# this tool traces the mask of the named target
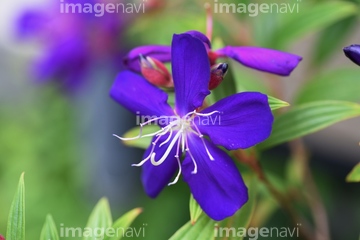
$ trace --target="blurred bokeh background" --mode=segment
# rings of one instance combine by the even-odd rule
[[[126,147],[113,137],[113,133],[121,135],[135,125],[135,117],[108,97],[108,92],[117,73],[124,68],[121,59],[132,47],[148,44],[170,44],[173,33],[179,33],[194,29],[205,32],[206,22],[205,2],[214,5],[214,1],[171,0],[122,1],[128,3],[144,4],[145,12],[135,13],[107,14],[98,18],[91,14],[60,14],[60,1],[50,1],[1,0],[0,5],[0,235],[5,233],[8,213],[20,174],[25,171],[27,239],[37,239],[47,213],[51,213],[57,224],[63,223],[69,226],[83,226],[93,206],[103,196],[109,197],[114,219],[134,207],[142,207],[144,211],[134,224],[140,226],[147,223],[145,239],[166,239],[188,220],[188,208],[189,190],[182,181],[168,188],[155,200],[148,198],[143,191],[140,181],[140,169],[130,166],[142,158],[142,150]],[[360,69],[349,61],[342,53],[342,47],[360,42],[359,1],[348,1],[354,8],[351,14],[346,12],[329,20],[320,13],[309,24],[314,27],[293,35],[286,41],[276,41],[287,32],[282,27],[287,20],[286,15],[278,13],[260,14],[254,17],[239,13],[213,13],[214,25],[213,36],[230,45],[254,45],[284,50],[303,56],[303,61],[290,77],[284,78],[274,77],[239,66],[239,71],[245,82],[251,83],[248,90],[266,89],[292,104],[296,104],[296,97],[305,83],[322,76],[333,76],[332,71],[337,70],[347,72],[347,78],[360,79]],[[345,182],[346,175],[359,160],[360,120],[356,118],[333,126],[305,138],[305,143],[315,181],[327,211],[332,239],[355,239],[359,238],[360,214],[360,193],[358,184]],[[289,157],[289,149],[285,144],[263,154],[262,163],[267,170],[281,179],[286,173],[286,162]],[[289,226],[289,221],[276,206],[274,212],[264,224],[271,226]],[[299,14],[304,14],[325,1],[306,0],[301,1],[273,1],[299,4]],[[223,1],[240,4],[255,1]],[[348,91],[360,91],[348,85]],[[360,94],[353,101],[360,102]]]

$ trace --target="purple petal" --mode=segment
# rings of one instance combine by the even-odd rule
[[[264,140],[270,136],[272,128],[273,118],[268,102],[267,96],[263,94],[255,92],[242,92],[222,99],[213,105],[203,110],[201,113],[210,113],[214,111],[218,111],[221,113],[215,113],[207,117],[198,117],[193,121],[198,127],[201,133],[209,136],[212,142],[222,146],[229,150],[248,148]]]
[[[111,88],[110,92],[110,96],[116,101],[133,113],[139,115],[146,116],[149,118],[163,116],[171,116],[175,114],[169,104],[167,103],[168,95],[163,91],[149,83],[142,77],[137,74],[130,71],[124,71],[119,73],[115,80],[115,81]]]
[[[194,165],[188,153],[187,153],[182,165],[183,177],[186,182],[187,182],[194,197],[206,214],[213,219],[219,221],[232,215],[248,201],[248,191],[236,166],[228,155],[211,143],[205,140],[206,145],[214,160],[210,160],[202,142],[201,139],[193,134],[193,135],[188,138],[190,150],[197,164],[197,174],[192,174]]]
[[[191,30],[192,31],[188,31],[185,33],[189,34],[194,37],[197,38],[203,42],[207,48],[207,49],[211,49],[211,43],[209,39],[208,40],[207,36],[200,32],[199,31]]]
[[[343,49],[343,50],[345,54],[351,61],[360,66],[360,45],[356,44],[354,44],[349,46],[348,46]]]
[[[158,166],[153,165],[149,159],[147,162],[145,162],[142,168],[142,177],[141,177],[144,188],[147,195],[153,198],[157,197],[157,196],[162,190],[171,180],[175,173],[178,169],[178,164],[175,156],[177,148],[173,147],[169,154],[167,158],[163,163]],[[171,141],[164,145],[160,147],[159,146],[162,142],[166,140],[169,135],[170,134],[166,134],[159,139],[159,141],[155,147],[154,152],[156,153],[155,160],[159,160],[163,156]],[[143,158],[144,159],[150,155],[153,145],[151,144],[149,148],[145,152]],[[153,143],[157,137],[154,137],[152,141]]]
[[[42,11],[36,10],[28,10],[23,13],[17,20],[16,25],[17,34],[21,37],[26,37],[30,36],[35,35],[43,31],[46,24],[49,20],[49,15]]]
[[[210,67],[207,52],[202,42],[198,39],[193,37],[188,34],[180,34],[178,35],[174,34],[172,42],[172,70],[175,92],[175,100],[176,110],[179,115],[182,116],[189,112],[194,110],[202,105],[204,99],[210,92],[208,88],[210,77]]]
[[[54,78],[62,80],[67,79],[73,79],[70,81],[82,81],[71,76],[80,76],[84,71],[88,64],[89,56],[87,49],[84,45],[82,39],[77,37],[70,37],[60,42],[59,42],[47,51],[47,55],[46,55],[37,62],[35,64],[33,69],[35,77],[37,82],[43,82]]]
[[[139,56],[140,54],[154,58],[162,62],[167,62],[171,61],[171,47],[169,46],[155,45],[148,45],[146,46],[142,46],[132,49],[124,59],[124,63],[129,69],[133,71],[140,72],[140,65]]]
[[[216,49],[216,53],[232,58],[242,64],[248,67],[258,70],[275,74],[283,76],[288,76],[294,69],[302,59],[302,57],[293,54],[271,49],[262,48],[256,47],[245,46],[241,47],[237,47],[227,46],[227,47],[217,50]]]

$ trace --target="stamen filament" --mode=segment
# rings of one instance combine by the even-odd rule
[[[212,111],[214,112],[206,113],[199,113],[195,112],[194,114],[200,116],[210,116],[216,113],[221,113],[218,111]]]
[[[202,141],[203,144],[208,155],[210,159],[211,160],[213,161],[214,159],[212,155],[210,153],[207,147],[204,138],[203,140],[203,136],[199,130],[196,124],[194,122],[193,125],[195,127],[198,134],[198,135]]]
[[[170,129],[170,133],[167,139],[158,146],[160,147],[167,143],[167,141],[168,143],[170,139],[171,139],[173,131],[171,127]]]
[[[180,137],[177,142],[177,151],[175,157],[177,160],[178,165],[179,169],[179,170],[174,180],[168,184],[168,186],[172,185],[176,183],[177,183],[182,171],[180,159],[179,155],[180,143],[180,139],[181,141]]]
[[[151,158],[151,163],[155,166],[157,166],[161,164],[165,161],[173,147],[175,143],[178,139],[180,137],[181,131],[178,131],[178,132],[174,137],[167,149],[163,156],[157,161],[156,162],[155,157],[156,153],[152,153]]]
[[[153,145],[149,154],[147,157],[137,164],[133,164],[130,166],[134,166],[138,167],[142,166],[145,162],[149,160],[155,148],[157,143],[161,137],[162,136],[158,136],[155,141],[152,142],[152,146]]]
[[[192,154],[188,145],[188,142],[186,138],[186,150],[189,154],[191,158],[194,165],[194,170],[190,173],[192,174],[196,174],[197,172],[197,164]]]

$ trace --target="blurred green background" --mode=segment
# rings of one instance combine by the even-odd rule
[[[142,150],[124,147],[111,133],[122,134],[135,125],[135,117],[111,100],[108,96],[108,92],[117,72],[121,70],[122,66],[117,69],[109,68],[106,63],[92,62],[91,69],[86,76],[88,80],[84,87],[74,95],[65,93],[52,83],[41,85],[32,82],[28,67],[44,50],[38,41],[21,41],[14,36],[14,26],[17,16],[27,8],[41,6],[45,0],[30,4],[25,1],[3,0],[0,4],[0,208],[0,234],[5,234],[8,213],[20,174],[25,171],[26,197],[26,239],[38,239],[46,214],[51,213],[57,224],[84,227],[88,216],[96,203],[103,196],[108,196],[114,218],[135,207],[142,207],[144,211],[135,221],[134,226],[146,226],[145,239],[167,239],[189,219],[188,210],[189,189],[182,181],[164,190],[156,200],[149,199],[143,192],[140,181],[140,169],[130,166],[141,159]],[[289,78],[277,78],[238,66],[237,79],[249,90],[262,90],[272,93],[294,105],[304,86],[324,76],[335,91],[334,100],[342,100],[340,94],[359,104],[360,69],[342,55],[342,47],[355,43],[360,43],[359,18],[359,1],[333,1],[334,5],[323,6],[327,1],[304,0],[300,1],[273,1],[271,2],[299,4],[299,13],[289,14],[260,14],[254,17],[238,13],[213,13],[214,24],[213,37],[221,39],[226,45],[254,45],[288,51],[304,57],[300,65]],[[359,238],[360,214],[360,193],[358,184],[345,182],[346,175],[359,160],[360,120],[356,118],[334,126],[305,138],[305,144],[311,159],[310,167],[328,214],[331,239],[355,239]],[[149,44],[161,44],[170,45],[172,34],[193,30],[206,31],[205,3],[215,6],[213,1],[176,1],[150,0],[146,13],[130,14],[123,36],[117,41],[125,53],[134,46]],[[261,161],[265,170],[279,179],[279,185],[286,184],[287,163],[290,156],[288,145],[282,145],[262,154]],[[274,211],[263,224],[267,226],[290,226],[290,222],[274,202]],[[320,88],[313,94],[319,98],[327,98]],[[233,1],[226,3],[246,3],[262,1]]]

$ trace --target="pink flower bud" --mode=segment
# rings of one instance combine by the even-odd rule
[[[141,72],[145,79],[146,79],[151,83],[157,86],[162,87],[173,87],[173,82],[171,76],[169,72],[163,63],[154,58],[149,57],[140,55],[140,58]]]
[[[0,240],[5,240],[5,239],[0,233]]]
[[[221,63],[214,65],[211,67],[211,71],[209,85],[209,90],[212,90],[216,88],[223,80],[223,79],[225,76],[228,69],[228,64],[226,63]]]

